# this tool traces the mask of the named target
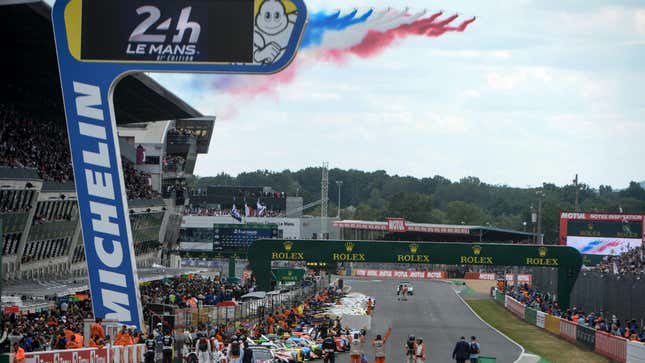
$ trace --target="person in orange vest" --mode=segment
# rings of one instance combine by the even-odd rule
[[[75,340],[80,346],[80,347],[84,346],[84,339],[83,335],[81,335],[79,330],[77,329],[79,328],[74,328],[74,334]]]
[[[123,325],[122,330],[120,330],[117,334],[114,345],[126,346],[131,344],[131,338],[126,325]]]
[[[102,349],[104,345],[103,343],[103,339],[99,336],[97,335],[95,336],[89,340],[88,347],[96,348],[101,349]]]
[[[372,344],[374,348],[375,356],[375,363],[385,363],[385,359],[386,355],[384,346],[388,339],[391,333],[391,329],[390,327],[383,338],[379,333],[373,341]]]
[[[82,346],[76,339],[76,335],[72,335],[69,341],[67,342],[66,349],[75,349],[82,348]]]
[[[23,348],[17,343],[15,343],[14,346],[14,350],[15,354],[14,361],[16,363],[24,363],[26,358],[25,357],[25,352]]]
[[[101,339],[105,339],[105,334],[104,329],[101,323],[102,323],[102,319],[101,318],[97,318],[90,328],[90,336],[93,337],[97,336],[101,338]]]

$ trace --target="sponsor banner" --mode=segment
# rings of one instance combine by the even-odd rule
[[[590,349],[593,349],[595,346],[595,329],[589,327],[578,325],[576,329],[576,338],[577,342],[585,346]]]
[[[523,320],[525,320],[525,309],[524,305],[507,295],[506,296],[506,306],[508,310],[509,310],[515,315]]]
[[[513,274],[505,274],[505,279],[507,282],[509,287],[515,285],[515,278]]]
[[[623,363],[627,362],[627,340],[621,337],[615,336],[605,332],[598,330],[595,333],[595,351],[604,356],[619,362]]]
[[[595,237],[590,237],[568,236],[566,242],[567,246],[575,248],[583,254],[596,255],[618,255],[629,250],[643,246],[643,241],[639,238],[617,238]]]
[[[627,350],[626,348],[627,354],[627,362],[641,363],[645,363],[645,344],[638,342],[631,341],[627,343]]]
[[[561,319],[560,322],[560,336],[573,343],[577,342],[577,332],[576,334],[577,327],[577,323],[563,319]]]
[[[141,328],[143,316],[140,300],[132,230],[130,224],[112,96],[119,79],[132,72],[203,72],[250,73],[265,74],[278,72],[288,65],[294,57],[306,23],[307,11],[303,0],[286,0],[268,1],[254,0],[172,1],[152,0],[145,2],[124,0],[102,1],[78,0],[57,0],[52,8],[52,19],[74,176],[94,317],[112,320]]]
[[[518,285],[522,285],[527,284],[530,288],[532,285],[532,275],[530,274],[518,274],[517,277],[517,281]]]
[[[387,218],[387,231],[390,232],[405,232],[407,231],[407,227],[405,221],[405,219],[401,218]]]
[[[485,280],[495,280],[496,278],[496,274],[494,273],[485,273],[471,272],[467,272],[466,271],[464,279]]]
[[[537,326],[544,329],[545,327],[546,314],[545,313],[541,311],[537,311],[536,323],[536,327]]]
[[[104,348],[99,350],[95,348],[80,348],[82,349],[60,350],[40,352],[31,352],[25,354],[25,363],[108,363],[108,349]]]
[[[545,329],[550,332],[556,335],[560,335],[560,318],[550,315],[546,314],[545,325]]]
[[[359,277],[368,277],[388,279],[442,279],[446,278],[446,273],[441,271],[417,271],[395,270],[360,269],[354,269],[354,276]]]

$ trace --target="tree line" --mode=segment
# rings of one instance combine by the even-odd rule
[[[488,184],[475,177],[466,177],[454,182],[441,176],[419,178],[408,176],[390,175],[381,170],[370,172],[357,170],[329,169],[329,216],[335,216],[337,212],[338,190],[336,181],[342,181],[341,192],[341,215],[342,219],[383,220],[388,217],[401,217],[414,222],[477,225],[519,230],[533,231],[534,225],[531,221],[531,214],[538,210],[538,200],[542,197],[542,231],[547,242],[558,241],[559,217],[560,211],[575,211],[576,188],[573,184],[558,186],[552,183],[543,183],[541,187],[525,188]],[[210,185],[259,186],[271,186],[274,190],[286,192],[289,196],[302,196],[305,204],[321,199],[320,186],[322,168],[310,167],[296,171],[276,171],[261,170],[241,173],[236,177],[223,173],[210,177],[194,177],[189,182],[190,187],[204,189]],[[611,186],[602,185],[595,189],[586,184],[579,184],[579,211],[607,213],[645,213],[645,190],[640,183],[632,181],[625,190],[613,190]],[[305,210],[305,214],[320,215],[320,209]]]

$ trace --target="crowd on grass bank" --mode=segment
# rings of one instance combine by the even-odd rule
[[[571,321],[579,325],[607,332],[613,335],[620,336],[633,341],[645,342],[645,327],[639,327],[638,322],[634,319],[621,321],[614,315],[610,316],[606,316],[602,313],[594,312],[585,312],[584,310],[574,307],[566,309],[561,309],[552,294],[540,292],[540,291],[527,285],[515,286],[508,289],[506,294],[528,307]]]
[[[79,300],[68,297],[56,298],[56,303],[54,308],[38,312],[26,313],[8,313],[2,312],[2,331],[0,335],[0,352],[9,352],[16,342],[27,352],[81,347],[101,343],[100,341],[90,342],[84,342],[82,335],[84,319],[94,319],[90,299]],[[240,297],[249,291],[248,286],[224,282],[216,278],[205,278],[198,276],[188,276],[161,280],[140,285],[141,298],[144,305],[148,303],[163,303],[177,306],[177,308],[195,306],[200,302],[205,305],[215,304],[218,302]],[[127,333],[133,342],[138,342],[141,332],[128,328]],[[121,341],[126,342],[124,334]]]

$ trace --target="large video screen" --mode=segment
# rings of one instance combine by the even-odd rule
[[[215,224],[213,230],[214,250],[218,251],[225,250],[245,250],[250,246],[252,242],[258,239],[266,239],[279,238],[278,232],[278,228],[276,224]]]
[[[617,255],[634,248],[642,246],[645,236],[643,235],[645,215],[609,214],[562,212],[560,220],[560,244],[577,248],[582,254],[597,255]]]

